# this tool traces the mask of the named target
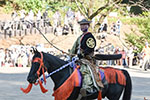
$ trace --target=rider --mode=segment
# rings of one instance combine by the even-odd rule
[[[85,19],[84,19],[79,22],[78,23],[80,24],[80,28],[83,33],[78,37],[73,46],[71,50],[70,51],[71,54],[77,54],[78,56],[81,60],[84,59],[88,60],[90,62],[92,61],[92,57],[94,53],[94,49],[96,46],[96,40],[90,31],[89,33],[88,30],[88,29],[90,26],[91,21],[89,21]],[[95,87],[94,84],[92,77],[90,70],[89,72],[88,64],[83,63],[79,66],[81,66],[80,69],[81,72],[83,76],[83,83],[82,88],[86,90],[90,93],[94,92],[93,86],[94,87]],[[97,74],[97,76],[99,75],[96,73],[94,73],[93,70],[92,70],[93,74],[96,74]],[[97,85],[100,87],[103,87],[103,85],[101,86]],[[93,67],[94,66],[89,66],[92,67]],[[94,69],[92,68],[90,69]],[[94,76],[95,79],[95,75]]]
[[[86,21],[88,20],[84,19],[82,20],[79,22],[78,22],[80,25],[81,31],[83,32],[77,39],[72,48],[70,52],[72,54],[78,54],[79,57],[84,57],[89,56],[90,58],[89,54],[90,55],[92,56],[94,52],[94,49],[96,45],[96,40],[90,31],[89,33],[88,30],[88,29],[90,25],[91,21]]]

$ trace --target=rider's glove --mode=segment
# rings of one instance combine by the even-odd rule
[[[83,58],[83,55],[81,54],[77,54],[77,55],[79,59]]]

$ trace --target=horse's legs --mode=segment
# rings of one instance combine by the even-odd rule
[[[124,86],[117,84],[109,84],[109,86],[106,96],[109,100],[119,100],[120,97],[123,91]]]
[[[119,100],[122,93],[123,92],[120,92],[116,93],[116,95],[114,95],[110,98],[108,99],[111,100]]]

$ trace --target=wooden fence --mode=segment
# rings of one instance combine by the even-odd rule
[[[9,38],[17,36],[22,36],[32,34],[39,34],[39,31],[36,29],[39,28],[43,34],[46,34],[53,33],[53,26],[52,28],[51,24],[49,20],[39,20],[29,21],[31,22],[23,20],[21,22],[21,20],[19,21],[0,21],[0,39]]]

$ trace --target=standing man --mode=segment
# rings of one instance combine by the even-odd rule
[[[88,29],[90,25],[91,21],[89,21],[85,19],[84,19],[77,23],[81,24],[80,25],[80,28],[83,33],[78,37],[73,46],[71,50],[70,51],[71,54],[77,54],[81,61],[80,70],[82,74],[83,78],[83,80],[82,89],[88,91],[85,93],[92,93],[96,90],[94,89],[97,88],[99,90],[97,87],[96,86],[98,86],[98,87],[102,88],[103,86],[103,85],[99,79],[98,78],[98,74],[96,70],[96,67],[91,64],[92,60],[92,57],[94,53],[94,49],[96,46],[96,40],[90,31],[89,33],[88,30]],[[93,80],[92,75],[93,75],[95,80]],[[95,86],[96,83],[98,85]],[[90,71],[91,69],[92,71],[92,72]],[[96,82],[95,81],[96,79]]]
[[[120,32],[122,24],[122,23],[119,18],[116,23],[116,29],[117,27],[116,33],[117,31],[117,36],[120,36]]]
[[[147,71],[148,63],[150,63],[149,59],[150,61],[150,50],[148,42],[147,43],[146,41],[145,46],[142,51],[144,53],[143,60],[142,69],[143,67],[145,71],[146,69]]]
[[[129,67],[132,67],[133,63],[134,53],[133,52],[133,48],[131,44],[127,54],[127,62]]]

